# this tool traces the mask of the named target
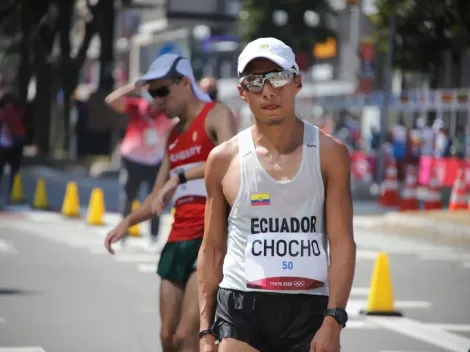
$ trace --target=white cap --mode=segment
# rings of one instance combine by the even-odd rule
[[[299,68],[295,60],[295,55],[291,48],[281,41],[275,38],[270,37],[268,38],[259,38],[247,44],[247,45],[239,56],[238,61],[238,67],[237,71],[239,76],[243,73],[246,67],[253,59],[260,58],[265,58],[275,63],[284,69],[294,69],[298,74]]]
[[[208,102],[212,101],[208,94],[204,93],[199,87],[195,79],[191,65],[188,59],[176,54],[168,53],[158,57],[154,60],[145,74],[136,81],[136,85],[140,85],[148,81],[159,79],[170,78],[178,76],[185,76],[189,78],[194,92],[197,98],[202,101]]]

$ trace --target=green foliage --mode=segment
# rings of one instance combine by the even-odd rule
[[[469,44],[470,20],[470,2],[466,0],[453,0],[453,4],[446,0],[428,0],[424,1],[408,0],[378,0],[377,5],[379,12],[370,18],[377,27],[376,39],[380,50],[385,52],[387,47],[386,43],[388,39],[389,19],[393,12],[396,16],[396,35],[394,39],[394,65],[405,71],[419,71],[428,72],[430,68],[438,62],[441,53],[449,49],[457,51],[461,50]]]
[[[311,51],[312,47],[315,42],[324,42],[328,36],[333,32],[322,23],[317,28],[309,28],[304,22],[304,14],[306,10],[311,10],[319,14],[323,20],[325,14],[335,14],[327,0],[242,0],[242,9],[239,21],[241,35],[245,41],[250,41],[260,37],[275,37],[288,43],[295,49],[307,51]],[[273,12],[277,10],[283,10],[287,12],[288,16],[288,21],[286,25],[278,28],[273,21]]]

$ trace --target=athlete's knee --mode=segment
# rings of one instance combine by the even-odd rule
[[[190,348],[193,346],[197,346],[198,344],[198,336],[197,331],[194,331],[194,329],[189,329],[183,326],[177,329],[175,336],[176,346],[177,344],[178,349]]]
[[[169,329],[162,328],[161,332],[160,333],[160,337],[163,349],[166,350],[172,349],[175,348],[174,343],[174,331],[170,331]]]

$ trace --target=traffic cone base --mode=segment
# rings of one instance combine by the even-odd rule
[[[360,314],[371,316],[379,316],[398,317],[402,317],[403,315],[402,313],[397,311],[391,312],[383,311],[385,312],[373,311],[375,312],[370,312],[363,310],[361,310]]]
[[[387,254],[382,252],[377,255],[371,280],[371,285],[366,309],[361,310],[359,314],[378,316],[393,316],[397,317],[402,316],[402,313],[394,309],[394,302],[392,285]]]

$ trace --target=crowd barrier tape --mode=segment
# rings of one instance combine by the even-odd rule
[[[418,178],[418,184],[421,186],[428,186],[431,178],[431,170],[435,169],[437,174],[438,182],[441,187],[452,187],[457,176],[457,173],[460,168],[464,168],[465,175],[464,177],[467,185],[470,185],[470,158],[466,161],[458,158],[437,158],[430,156],[421,156],[419,161]],[[357,180],[365,180],[376,173],[376,156],[362,151],[355,151],[350,154],[351,162],[351,173],[353,178]],[[385,165],[388,165],[390,158],[386,156]]]
[[[437,158],[430,156],[420,156],[419,173],[419,184],[426,187],[429,183],[432,169],[435,169],[438,180],[440,186],[448,187],[452,187],[455,181],[459,169],[464,167],[464,178],[467,185],[470,185],[470,160],[464,160],[456,158]]]

